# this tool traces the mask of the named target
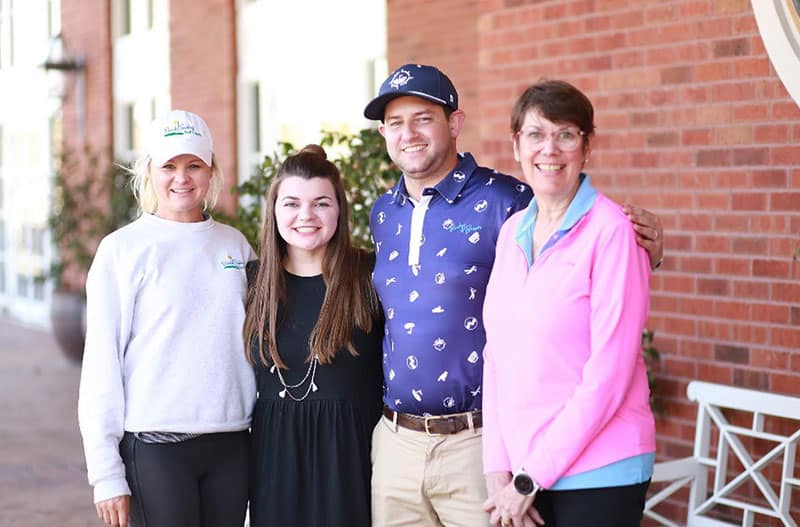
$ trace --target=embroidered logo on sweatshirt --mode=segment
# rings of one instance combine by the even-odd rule
[[[245,262],[237,258],[233,257],[229,255],[220,262],[223,269],[245,269]]]

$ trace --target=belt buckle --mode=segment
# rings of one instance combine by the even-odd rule
[[[444,418],[449,416],[425,415],[424,418],[424,427],[426,434],[430,437],[437,437],[445,434],[435,433],[431,432],[429,428],[429,422],[433,420],[440,420]]]

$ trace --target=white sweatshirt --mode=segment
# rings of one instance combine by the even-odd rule
[[[238,431],[248,429],[256,393],[253,370],[245,359],[242,333],[246,288],[245,263],[256,257],[241,232],[211,219],[194,223],[175,222],[147,214],[102,239],[87,278],[87,330],[79,394],[78,413],[90,484],[94,486],[95,502],[130,493],[118,447],[124,432],[152,431],[198,433]]]

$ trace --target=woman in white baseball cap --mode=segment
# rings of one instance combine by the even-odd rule
[[[249,455],[248,430],[256,394],[253,372],[245,357],[242,336],[246,287],[245,264],[256,257],[241,232],[214,221],[208,212],[213,206],[224,178],[213,153],[213,141],[207,125],[198,115],[175,109],[152,123],[145,154],[133,164],[133,188],[142,213],[137,220],[102,239],[87,278],[87,332],[79,396],[79,421],[84,444],[89,479],[99,517],[108,525],[160,527],[189,526],[242,527],[245,518]]]

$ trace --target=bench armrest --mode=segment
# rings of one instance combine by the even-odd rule
[[[645,517],[655,520],[660,526],[677,527],[681,525],[668,519],[653,511],[656,506],[683,488],[691,485],[700,472],[700,465],[694,457],[685,458],[658,463],[654,466],[654,470],[651,482],[656,483],[670,483],[647,499],[643,513]]]
[[[656,463],[654,469],[652,480],[654,482],[667,482],[689,477],[693,478],[699,474],[700,468],[700,464],[692,457]]]

